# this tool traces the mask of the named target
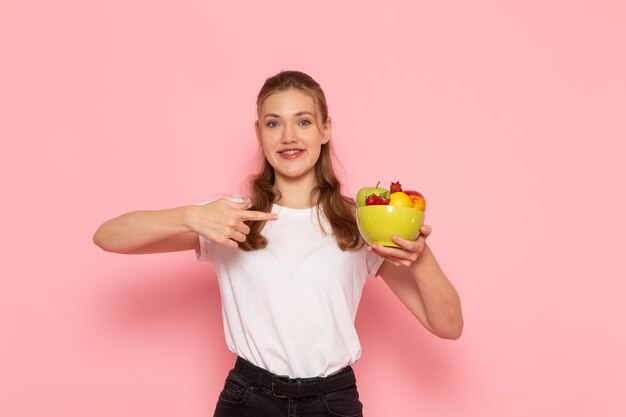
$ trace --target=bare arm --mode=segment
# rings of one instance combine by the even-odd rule
[[[457,339],[462,335],[463,322],[460,299],[457,292],[442,270],[424,239],[430,234],[430,227],[424,226],[423,233],[417,241],[413,242],[402,239],[395,241],[405,249],[375,247],[371,248],[386,259],[378,272],[387,284],[398,297],[428,330],[440,337],[450,339]]]
[[[255,220],[276,220],[275,214],[246,210],[249,200],[238,203],[223,199],[201,206],[184,206],[176,208],[150,211],[134,211],[109,220],[101,225],[95,233],[93,239],[94,243],[106,251],[127,254],[180,251],[198,248],[198,235],[228,247],[236,248],[239,242],[243,242],[250,230],[244,221]]]
[[[184,206],[178,208],[150,211],[136,211],[127,213],[107,221],[101,225],[95,233],[93,239],[94,243],[106,251],[118,253],[144,253],[178,251],[196,249],[198,234],[193,232],[189,226],[194,206]]]

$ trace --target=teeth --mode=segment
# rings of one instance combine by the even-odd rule
[[[294,155],[300,152],[300,150],[292,150],[288,151],[285,151],[281,152],[282,154],[290,156],[288,155]]]

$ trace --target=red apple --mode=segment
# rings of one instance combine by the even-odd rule
[[[423,212],[425,211],[426,206],[426,202],[424,196],[420,193],[416,191],[412,190],[404,190],[403,192],[408,195],[411,199],[413,204],[413,208],[415,208]]]

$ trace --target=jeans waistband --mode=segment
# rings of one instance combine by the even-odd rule
[[[304,378],[292,378],[271,373],[251,363],[238,356],[235,366],[236,370],[248,379],[262,387],[272,391],[273,396],[279,398],[299,398],[315,396],[345,389],[357,384],[353,369],[349,366],[336,373],[326,377]]]

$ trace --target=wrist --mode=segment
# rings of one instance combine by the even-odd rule
[[[420,253],[417,259],[411,264],[409,268],[416,279],[420,279],[420,276],[424,276],[424,270],[430,268],[428,267],[433,265],[427,265],[434,260],[432,253],[430,249],[426,243],[424,243],[424,248]]]
[[[196,232],[194,225],[197,223],[198,213],[200,209],[197,205],[191,205],[189,206],[185,206],[175,209],[179,211],[179,225],[183,228],[185,232]]]

